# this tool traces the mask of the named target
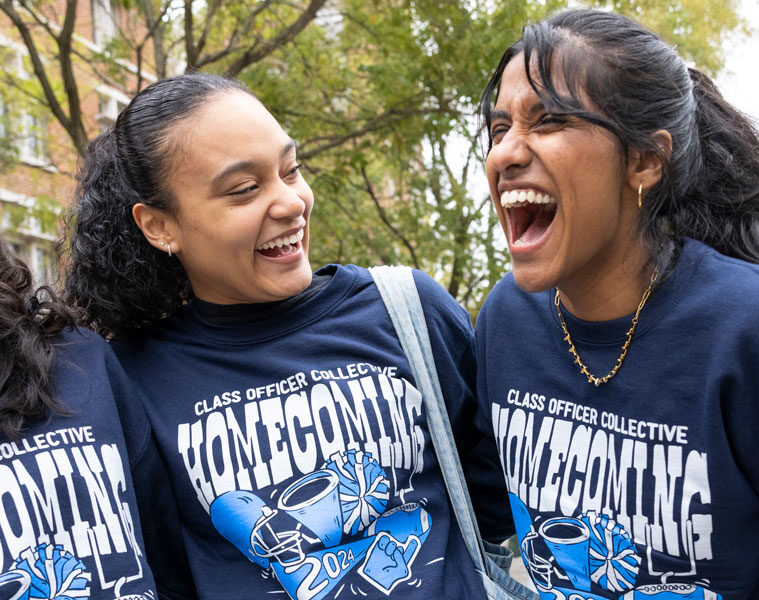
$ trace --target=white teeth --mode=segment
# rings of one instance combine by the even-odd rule
[[[302,229],[293,235],[281,237],[266,243],[256,248],[257,250],[261,250],[270,249],[276,247],[280,248],[285,245],[293,245],[297,243],[303,239],[304,234],[304,230]]]
[[[531,189],[527,190],[524,189],[520,190],[508,190],[503,192],[500,198],[501,205],[505,208],[524,206],[530,204],[555,204],[556,200],[552,196],[535,191]]]

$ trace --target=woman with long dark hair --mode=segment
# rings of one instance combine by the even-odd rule
[[[752,123],[727,103],[707,76],[687,66],[675,50],[633,20],[610,13],[578,9],[526,27],[520,40],[506,50],[483,95],[481,110],[488,137],[486,167],[491,194],[510,248],[513,270],[491,292],[476,324],[479,400],[492,417],[523,557],[542,598],[754,598],[759,591],[759,301],[759,139]]]
[[[89,331],[74,328],[75,315],[47,288],[35,289],[29,269],[12,251],[5,239],[0,235],[0,596],[13,599],[58,598],[131,599],[150,600],[156,598],[152,577],[145,562],[136,503],[129,473],[129,456],[119,422],[115,399],[131,396],[125,375],[104,340]]]
[[[119,116],[113,129],[96,138],[85,157],[76,198],[67,289],[70,298],[86,314],[84,322],[111,338],[125,370],[142,389],[147,420],[127,426],[132,437],[157,440],[157,460],[148,444],[134,475],[145,519],[162,519],[152,511],[155,498],[174,494],[182,517],[176,528],[160,521],[146,548],[160,586],[175,593],[216,600],[282,594],[294,598],[452,598],[484,598],[485,592],[454,520],[427,428],[426,410],[377,289],[365,268],[331,265],[312,274],[308,259],[309,225],[314,198],[299,170],[295,144],[258,99],[241,83],[212,75],[190,74],[158,82],[139,93]],[[466,454],[482,437],[473,428],[473,335],[468,315],[431,279],[418,272],[414,276],[424,305],[441,383],[460,448]],[[487,526],[488,538],[501,540],[512,526],[508,520]],[[179,538],[184,542],[188,563],[166,545]],[[150,466],[165,462],[171,476],[168,482]],[[485,487],[503,481],[497,466]]]

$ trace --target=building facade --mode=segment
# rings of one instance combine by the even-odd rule
[[[57,278],[56,246],[62,231],[62,214],[73,198],[78,155],[70,137],[47,105],[40,101],[41,88],[32,66],[29,52],[18,29],[7,15],[0,12],[0,197],[0,231],[33,271],[37,284],[54,283]],[[120,110],[126,106],[137,87],[137,68],[130,60],[109,58],[120,36],[136,19],[117,4],[108,0],[78,0],[72,45],[73,68],[85,127],[89,138],[113,124]],[[37,14],[27,12],[16,2],[17,13],[29,22],[29,28],[53,86],[64,87],[56,78],[59,72],[54,41],[49,32],[61,29],[55,17],[65,13],[66,3],[58,0],[42,4]],[[140,77],[143,87],[156,79],[150,71],[145,72],[143,64]],[[62,90],[55,89],[62,98]]]

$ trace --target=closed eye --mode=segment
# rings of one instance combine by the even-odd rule
[[[249,186],[240,190],[237,190],[233,192],[230,192],[226,195],[231,196],[235,196],[242,195],[253,192],[259,188],[259,184],[253,184]]]
[[[296,175],[298,171],[302,168],[303,164],[301,163],[297,163],[286,173],[286,177],[291,177],[294,175]]]
[[[540,117],[536,123],[534,127],[541,128],[557,128],[567,123],[567,116],[547,113]]]
[[[491,128],[491,137],[492,143],[497,144],[510,129],[510,125],[507,125],[502,123],[497,125],[496,125]]]

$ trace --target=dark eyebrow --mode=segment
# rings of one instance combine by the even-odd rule
[[[288,154],[291,150],[297,147],[297,144],[295,140],[291,139],[290,139],[288,143],[285,145],[281,154],[281,158]]]
[[[241,172],[249,172],[254,170],[260,165],[257,162],[248,160],[235,163],[226,167],[212,179],[211,183],[212,187],[230,175]],[[285,156],[293,149],[297,146],[296,141],[291,138],[285,146],[284,146],[280,156],[281,158]]]
[[[545,110],[545,107],[542,102],[538,101],[529,107],[528,111],[528,116],[532,116]],[[491,115],[491,120],[500,119],[511,120],[511,116],[508,112],[501,110],[494,110]]]

